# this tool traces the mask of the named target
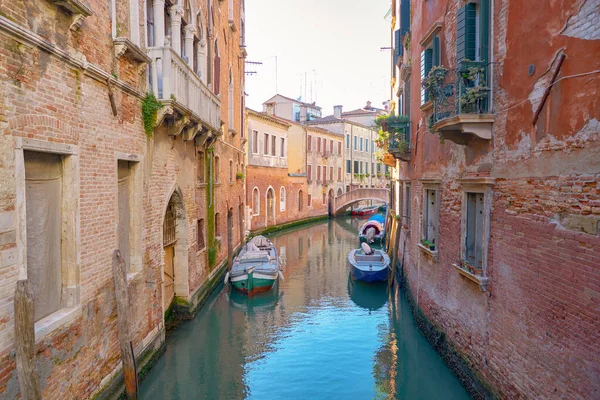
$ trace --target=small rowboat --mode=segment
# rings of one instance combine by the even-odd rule
[[[247,243],[234,260],[231,270],[226,275],[225,282],[230,281],[233,287],[237,290],[246,293],[250,295],[257,292],[270,290],[281,274],[279,270],[279,262],[276,250],[272,242],[263,236],[256,236]]]
[[[385,236],[385,219],[381,214],[376,214],[370,218],[367,222],[362,225],[359,230],[359,239],[361,243],[380,245],[383,243]]]
[[[365,216],[373,214],[377,212],[379,207],[377,206],[372,206],[368,207],[362,207],[358,209],[352,211],[352,215]]]
[[[359,249],[352,250],[348,255],[348,262],[351,267],[352,276],[356,279],[369,282],[387,281],[390,264],[390,257],[382,250],[373,249],[364,242]]]

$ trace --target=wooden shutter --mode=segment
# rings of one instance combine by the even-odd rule
[[[475,55],[476,35],[476,3],[469,3],[459,9],[457,15],[457,37],[456,41],[457,57],[457,63],[460,63],[463,59],[475,60],[476,54]]]
[[[489,32],[490,28],[489,17],[490,12],[489,7],[489,0],[480,0],[479,5],[479,40],[480,44],[479,49],[479,60],[487,63],[489,59]]]
[[[440,54],[441,50],[440,45],[440,40],[438,36],[434,34],[432,42],[432,65],[435,66],[439,66],[440,64]]]
[[[394,53],[394,65],[397,65],[399,57],[403,55],[403,47],[401,41],[401,30],[399,29],[395,31],[394,36],[395,34]]]
[[[430,48],[424,50],[421,54],[421,80],[423,81],[427,76],[432,67],[433,54],[433,50]],[[421,88],[421,104],[426,103],[429,99],[429,93],[423,88]]]
[[[467,193],[466,222],[466,236],[465,240],[466,260],[472,265],[481,268],[482,266],[483,254],[483,244],[484,240],[483,235],[484,207],[484,193]]]
[[[400,32],[401,38],[410,31],[410,0],[402,0],[400,7]]]

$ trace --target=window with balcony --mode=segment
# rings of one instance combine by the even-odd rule
[[[458,144],[467,145],[472,138],[490,140],[494,116],[490,112],[492,98],[491,93],[491,67],[489,60],[490,0],[481,0],[476,2],[469,2],[458,10],[456,20],[456,67],[450,69],[440,68],[430,73],[427,81],[433,102],[434,110],[429,122],[442,138],[450,140]]]

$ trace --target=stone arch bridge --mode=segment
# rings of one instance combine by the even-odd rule
[[[390,196],[390,189],[386,188],[358,188],[347,192],[339,196],[334,197],[332,201],[331,214],[336,215],[345,210],[352,205],[360,201],[369,200],[378,200],[389,204]]]

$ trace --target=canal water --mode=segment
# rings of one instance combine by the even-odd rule
[[[351,280],[346,260],[347,253],[358,246],[357,231],[360,221],[348,217],[284,232],[271,237],[283,261],[284,280],[270,292],[259,294],[249,298],[226,287],[216,290],[194,320],[182,324],[167,337],[167,350],[140,385],[141,399],[382,399],[391,398],[414,399],[465,399],[469,396],[435,351],[418,331],[406,300],[399,289],[389,291],[386,284],[365,284]]]

